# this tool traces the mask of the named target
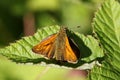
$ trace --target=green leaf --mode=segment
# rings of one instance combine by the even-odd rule
[[[119,76],[120,72],[117,70],[116,70],[114,66],[105,62],[103,62],[102,66],[96,66],[91,70],[91,74],[92,73],[89,77],[90,80],[119,80],[120,78],[120,74]]]
[[[120,63],[120,57],[119,59],[120,55],[120,4],[117,2],[113,0],[106,0],[99,10],[96,14],[93,25],[94,27],[95,32],[96,32],[99,39],[105,51],[105,60],[102,64],[102,65],[98,67],[97,65],[92,71],[92,75],[91,73],[90,77],[91,75],[90,79],[93,80],[119,80],[120,78],[120,66],[119,61]]]
[[[44,58],[43,56],[39,55],[36,54],[31,51],[33,50],[31,50],[33,46],[37,44],[42,40],[50,35],[55,33],[58,32],[60,27],[58,26],[49,26],[51,27],[46,27],[38,30],[37,32],[34,36],[26,37],[25,37],[20,40],[16,41],[16,43],[9,44],[11,45],[2,49],[0,49],[0,53],[5,56],[13,60],[13,61],[20,62],[18,63],[22,62],[26,63],[30,62],[35,63],[46,62],[47,64],[51,63],[53,64],[57,64],[57,61],[53,60],[49,60]],[[60,65],[62,65],[72,67],[79,67],[83,64],[87,62],[90,62],[96,59],[96,58],[103,57],[103,51],[99,46],[99,45],[98,41],[91,36],[85,36],[81,34],[77,33],[75,33],[71,31],[67,30],[69,31],[67,32],[68,36],[74,40],[77,45],[78,43],[78,48],[79,48],[81,53],[79,54],[81,55],[79,60],[77,64],[67,63],[68,62],[59,64]]]

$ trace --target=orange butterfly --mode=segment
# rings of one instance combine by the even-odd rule
[[[70,62],[72,63],[77,62],[78,59],[80,55],[80,52],[78,48],[70,38],[69,39],[66,33],[66,28],[61,27],[59,32],[50,36],[47,38],[43,40],[37,45],[32,48],[32,51],[36,53],[41,54],[50,59],[53,58],[60,61],[65,61]]]

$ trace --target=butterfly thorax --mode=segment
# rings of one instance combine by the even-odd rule
[[[60,31],[57,35],[54,45],[55,45],[55,52],[54,56],[56,59],[57,60],[64,60],[64,54],[66,50],[65,51],[66,47],[65,45],[66,43],[66,37],[67,37],[65,29],[61,28],[63,29],[60,29]]]

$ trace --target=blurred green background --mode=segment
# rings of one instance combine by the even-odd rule
[[[48,1],[44,0],[0,0],[0,48],[2,48],[10,43],[14,42],[24,36],[26,36],[33,35],[37,29],[42,27],[47,26],[56,25],[65,26],[76,32],[79,32],[85,34],[91,34],[92,32],[92,30],[91,23],[95,14],[95,12],[101,4],[104,1],[102,0],[46,0]],[[8,60],[2,56],[0,56],[0,80],[38,80],[34,78],[40,73],[38,72],[40,72],[44,70],[44,66],[42,69],[40,66],[28,65],[19,65]],[[64,70],[64,68],[62,72],[58,71],[60,73],[56,73],[57,71],[51,73],[47,73],[52,75],[49,76],[46,76],[47,77],[49,78],[45,79],[45,76],[41,80],[45,80],[50,79],[50,77],[51,76],[60,76],[60,77],[67,74],[69,70]],[[52,79],[58,79],[58,77],[53,77],[55,78],[51,78]],[[60,78],[60,80],[63,80],[63,78]],[[69,79],[67,80],[71,80],[73,79]]]
[[[21,38],[23,36],[32,35],[35,31],[38,28],[45,27],[43,26],[58,25],[65,26],[70,28],[74,31],[77,31],[86,34],[91,34],[92,30],[91,25],[92,20],[94,16],[94,13],[98,7],[99,7],[102,2],[102,0],[47,0],[49,1],[41,0],[0,0],[0,46],[8,45],[9,43]]]

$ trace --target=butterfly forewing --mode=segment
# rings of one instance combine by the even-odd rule
[[[66,37],[66,48],[65,59],[70,62],[76,62],[78,59],[77,55],[75,53],[71,47],[69,41],[68,37]],[[76,45],[71,45],[74,46]],[[79,53],[78,51],[77,53]]]
[[[54,49],[52,47],[57,35],[58,34],[54,34],[52,35],[47,38],[43,40],[37,45],[32,48],[32,51],[38,54],[40,54],[44,55],[49,58],[50,54],[50,53],[52,50],[50,49]],[[49,55],[48,56],[48,54],[49,54]]]

